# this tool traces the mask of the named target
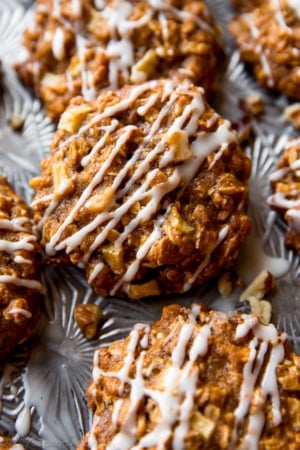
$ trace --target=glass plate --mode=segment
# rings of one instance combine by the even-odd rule
[[[43,315],[30,342],[16,350],[0,368],[0,433],[5,433],[31,449],[74,449],[90,425],[91,417],[85,402],[85,390],[90,377],[94,350],[126,335],[135,322],[152,321],[158,319],[164,305],[176,302],[187,305],[195,301],[206,302],[211,308],[227,311],[246,308],[239,301],[240,288],[227,298],[221,297],[215,285],[205,290],[195,289],[187,294],[144,301],[132,302],[117,298],[105,299],[98,296],[87,286],[81,271],[75,268],[48,268],[43,274],[45,293]],[[300,353],[300,280],[299,257],[293,252],[285,248],[283,239],[286,226],[277,214],[269,210],[266,200],[270,192],[268,176],[275,166],[284,142],[294,134],[293,128],[284,121],[283,114],[287,101],[284,96],[270,94],[260,89],[239,59],[239,53],[233,50],[232,42],[226,31],[226,25],[232,13],[228,0],[208,0],[208,5],[224,32],[224,39],[227,56],[226,67],[220,80],[220,92],[214,104],[215,109],[238,126],[244,122],[245,115],[240,106],[240,101],[252,92],[260,91],[265,104],[265,113],[262,117],[251,119],[255,137],[244,149],[252,157],[253,167],[250,183],[250,205],[249,210],[253,224],[253,231],[243,248],[237,264],[237,271],[247,284],[264,267],[276,274],[277,291],[272,298],[273,322],[288,335],[296,351]],[[0,170],[14,186],[17,192],[30,202],[32,194],[27,181],[38,173],[40,161],[48,152],[55,128],[46,116],[40,103],[19,82],[12,68],[12,64],[22,52],[21,45],[22,32],[32,13],[28,7],[33,1],[0,0],[0,56],[5,77],[0,109]],[[87,340],[79,330],[73,318],[75,306],[80,303],[95,303],[101,306],[104,315],[99,336],[93,340]],[[21,132],[14,131],[8,122],[14,114],[23,116],[25,121]]]

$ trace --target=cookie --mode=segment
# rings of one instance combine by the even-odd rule
[[[12,188],[4,177],[0,176],[0,359],[6,356],[8,352],[27,339],[32,331],[39,315],[40,309],[41,284],[39,278],[39,266],[37,257],[39,250],[36,236],[33,231],[32,219],[30,209],[20,197],[15,194]]]
[[[55,263],[73,263],[85,269],[88,281],[100,295],[119,295],[138,298],[172,292],[184,292],[217,276],[225,269],[233,265],[240,247],[250,230],[250,221],[247,214],[248,192],[247,182],[251,164],[241,149],[229,122],[220,117],[207,103],[202,89],[186,83],[177,84],[169,80],[148,82],[137,86],[127,86],[118,91],[104,92],[95,102],[88,102],[80,97],[73,100],[61,118],[51,149],[51,155],[43,161],[41,174],[30,182],[36,193],[32,204],[35,220],[41,233],[41,242],[50,260]]]
[[[288,141],[279,160],[277,169],[270,176],[271,185],[274,191],[274,193],[268,198],[268,202],[271,208],[279,212],[284,218],[288,225],[287,232],[285,238],[285,242],[287,246],[295,249],[300,255],[300,138],[295,138]]]
[[[123,0],[110,0],[103,2],[89,0],[84,2],[80,0],[37,0],[35,18],[24,34],[24,45],[27,50],[27,55],[24,61],[17,64],[16,68],[22,81],[33,88],[35,92],[44,102],[47,113],[53,120],[57,121],[71,99],[77,95],[81,95],[87,100],[92,100],[103,90],[116,89],[126,84],[137,84],[152,79],[172,77],[182,80],[186,78],[206,88],[208,92],[213,88],[216,69],[221,52],[220,33],[206,7],[204,2],[187,0],[153,1],[134,0],[130,2]]]
[[[101,449],[183,449],[188,450],[201,449],[220,450],[253,448],[262,450],[279,449],[297,450],[300,445],[300,357],[293,353],[284,335],[277,331],[273,325],[261,325],[256,316],[238,313],[228,314],[208,310],[203,306],[194,304],[189,309],[178,305],[165,307],[160,320],[151,324],[136,324],[128,337],[95,352],[92,379],[87,389],[88,406],[93,411],[93,422],[90,430],[79,445],[78,450]]]
[[[261,6],[250,12],[236,15],[229,24],[229,30],[235,40],[240,52],[241,59],[251,66],[256,77],[260,84],[265,88],[283,93],[289,97],[296,99],[300,99],[300,14],[299,7],[296,8],[296,3],[291,0],[270,0],[263,2]]]

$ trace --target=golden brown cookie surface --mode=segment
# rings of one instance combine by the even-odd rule
[[[40,311],[40,305],[41,285],[39,279],[37,256],[39,248],[36,237],[32,229],[32,217],[29,209],[22,199],[16,195],[4,177],[0,176],[0,358],[2,358],[19,343],[25,341],[32,331]]]
[[[229,30],[233,36],[240,51],[241,59],[252,66],[255,75],[261,85],[269,89],[281,92],[292,98],[300,99],[300,18],[299,9],[292,0],[268,0],[254,10],[248,13],[240,14],[233,18],[229,25]]]
[[[282,214],[288,225],[288,229],[285,237],[285,241],[288,247],[293,247],[300,255],[300,139],[290,139],[286,145],[282,155],[279,160],[277,170],[272,173],[270,177],[271,182],[274,192],[274,194],[269,197],[268,202],[271,208]]]
[[[43,101],[49,116],[57,121],[71,99],[77,95],[81,95],[87,100],[91,100],[104,89],[115,89],[129,83],[136,84],[152,79],[171,77],[182,79],[187,78],[209,90],[213,87],[216,68],[220,53],[219,33],[204,3],[199,1],[183,0],[157,1],[151,0],[145,1],[137,0],[129,2],[124,0],[95,1],[47,0],[37,0],[34,23],[25,31],[24,44],[28,52],[28,56],[24,63],[18,64],[18,72],[24,83],[33,87],[36,93]]]
[[[174,305],[165,308],[160,320],[150,325],[136,325],[127,338],[95,352],[93,372],[93,377],[87,390],[88,403],[94,414],[93,423],[90,431],[79,446],[80,450],[95,449],[99,450],[119,448],[123,450],[148,448],[155,449],[230,449],[251,448],[266,450],[271,448],[295,450],[300,446],[299,416],[300,412],[300,358],[293,353],[284,336],[271,325],[265,326],[260,324],[256,316],[236,313],[229,315],[221,312],[209,311],[203,306],[195,305],[189,308]]]
[[[250,230],[250,222],[246,213],[248,196],[247,180],[250,172],[250,161],[241,150],[230,124],[209,107],[200,88],[165,80],[158,82],[154,81],[135,87],[126,87],[119,91],[103,93],[95,102],[87,102],[80,98],[74,99],[62,117],[53,143],[50,157],[43,161],[41,175],[30,182],[36,193],[33,203],[35,218],[42,233],[42,243],[49,257],[58,263],[71,262],[85,268],[88,280],[100,295],[122,295],[137,298],[169,292],[183,292],[216,276],[225,268],[232,266],[242,243]]]

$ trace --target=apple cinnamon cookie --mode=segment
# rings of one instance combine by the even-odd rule
[[[50,261],[57,263],[73,263],[85,269],[88,281],[100,295],[121,295],[137,298],[172,292],[184,292],[219,275],[221,271],[233,265],[240,247],[250,230],[250,222],[247,212],[248,192],[247,181],[250,171],[250,160],[239,147],[236,136],[229,122],[220,117],[207,103],[202,89],[189,84],[176,84],[170,80],[149,82],[136,86],[127,86],[116,92],[104,92],[95,102],[87,102],[81,97],[74,99],[61,118],[52,146],[51,155],[43,161],[41,175],[30,181],[35,193],[32,205],[35,219],[41,233],[41,242]]]
[[[252,66],[255,75],[260,84],[268,89],[281,92],[292,98],[300,99],[300,9],[296,2],[292,0],[269,0],[264,2],[258,7],[250,12],[238,14],[232,19],[229,25],[229,31],[233,36],[240,51],[241,59]]]
[[[192,450],[197,449],[223,450],[234,449],[253,449],[268,450],[272,448],[295,450],[300,447],[300,357],[293,353],[284,335],[277,331],[273,325],[262,325],[256,316],[238,313],[228,314],[208,310],[203,306],[194,304],[189,309],[178,305],[165,307],[160,320],[151,324],[136,324],[127,338],[95,351],[92,379],[87,389],[88,406],[94,414],[91,429],[78,446],[78,450],[105,449],[135,450],[148,448],[165,450],[174,449]]]
[[[15,194],[5,178],[0,175],[0,358],[2,358],[18,344],[25,341],[32,331],[40,312],[41,283],[40,283],[37,257],[39,249],[36,236],[33,232],[32,219],[30,209],[20,197]]]
[[[220,33],[203,1],[179,0],[162,1],[142,0],[127,1],[123,0],[96,1],[68,0],[37,0],[34,22],[24,32],[24,45],[27,51],[27,58],[16,66],[19,76],[26,85],[31,86],[44,103],[48,114],[53,120],[57,121],[71,99],[77,95],[81,95],[87,100],[93,100],[101,90],[116,89],[126,84],[136,84],[152,79],[171,77],[181,80],[186,78],[210,91],[213,87],[216,69],[221,51]]]
[[[268,202],[271,208],[279,212],[284,218],[288,225],[287,232],[285,238],[285,242],[287,246],[295,249],[300,255],[300,138],[295,138],[288,141],[279,160],[277,170],[272,173],[270,177],[271,184],[274,192],[268,199]]]

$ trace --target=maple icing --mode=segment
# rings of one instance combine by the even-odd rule
[[[5,239],[0,239],[0,252],[4,252],[13,255],[13,259],[16,264],[32,264],[32,261],[18,254],[19,251],[25,251],[29,252],[34,250],[34,244],[36,241],[36,236],[28,234],[28,229],[24,225],[29,222],[29,218],[21,217],[10,219],[0,219],[0,230],[5,230],[15,232],[23,232],[27,234],[17,241],[13,241]],[[8,283],[29,288],[32,289],[41,290],[41,283],[35,280],[20,278],[14,275],[0,275],[0,283]],[[19,312],[26,316],[31,313],[27,311],[21,310]]]
[[[106,371],[98,368],[98,353],[95,352],[94,360],[93,379],[96,385],[102,377],[118,379],[119,383],[119,394],[122,395],[125,384],[130,387],[130,404],[124,418],[124,408],[122,412],[122,425],[106,448],[110,450],[140,450],[150,448],[164,449],[167,442],[175,450],[185,450],[184,439],[190,427],[190,417],[198,384],[199,358],[205,358],[209,350],[209,341],[212,331],[213,316],[200,325],[197,319],[202,307],[193,304],[188,319],[184,322],[177,322],[163,343],[164,347],[176,334],[176,342],[166,369],[163,373],[159,389],[149,388],[144,376],[148,377],[149,368],[144,367],[145,352],[149,342],[149,325],[136,325],[130,334],[125,358],[123,364],[118,371]],[[238,404],[234,412],[235,421],[229,449],[235,449],[239,438],[248,450],[256,450],[265,422],[265,404],[270,398],[273,424],[277,426],[281,422],[280,399],[275,367],[284,359],[284,335],[278,333],[273,325],[262,326],[255,316],[241,315],[242,322],[237,326],[235,340],[242,339],[251,332],[253,336],[249,344],[248,360],[244,364]],[[135,434],[137,427],[137,413],[139,405],[147,398],[151,399],[159,409],[160,417],[153,429],[137,440]],[[114,404],[111,418],[113,426],[117,427],[119,415],[124,401],[121,396]],[[93,450],[97,448],[97,439],[94,434],[99,418],[95,414],[88,442],[89,448]],[[259,407],[251,410],[250,405],[256,395],[260,397]],[[245,435],[240,437],[239,428],[246,425]],[[143,352],[136,352],[142,341]],[[135,371],[131,370],[135,363]]]
[[[260,31],[255,22],[255,13],[244,13],[243,17],[247,23],[252,37],[256,41],[255,52],[258,57],[259,57],[262,68],[265,75],[267,79],[267,84],[270,88],[274,87],[274,83],[271,66],[269,55],[269,49],[263,47],[260,42]],[[291,35],[293,34],[293,29],[286,22],[283,9],[281,5],[281,0],[271,0],[271,4],[274,11],[274,15],[279,27],[287,33]],[[294,9],[298,13],[299,11],[299,2],[297,1],[289,0],[288,3],[290,7]],[[295,46],[292,50],[298,55],[299,50]],[[243,46],[241,47],[249,45],[246,43],[241,45]]]
[[[133,70],[136,60],[134,45],[131,35],[132,31],[146,26],[152,19],[156,18],[161,28],[163,38],[167,41],[169,33],[169,26],[168,22],[170,15],[178,22],[192,21],[200,31],[215,33],[214,29],[206,22],[206,17],[203,19],[192,13],[175,7],[168,2],[157,0],[148,0],[144,2],[146,6],[142,14],[136,20],[131,18],[134,13],[134,7],[131,2],[124,0],[116,0],[112,6],[104,2],[95,0],[93,7],[101,27],[101,21],[105,21],[108,28],[109,38],[105,43],[97,42],[97,45],[92,45],[96,55],[103,55],[109,60],[108,71],[108,84],[107,89],[118,89],[120,75],[125,84],[134,79]],[[63,7],[60,0],[52,0],[52,11],[46,11],[55,17],[58,23],[58,27],[51,38],[52,44],[52,54],[57,61],[63,61],[66,53],[66,41],[65,36],[68,31],[75,35],[75,52],[79,59],[81,75],[81,95],[87,100],[92,100],[97,95],[93,71],[88,68],[88,53],[91,48],[88,26],[86,30],[76,22],[81,16],[83,5],[82,0],[71,0],[71,10],[76,19],[73,24],[63,13]],[[66,77],[69,90],[73,92],[74,83],[71,64],[66,70]],[[39,73],[40,63],[36,62],[35,72]],[[45,12],[44,5],[38,5],[38,10]],[[155,51],[158,56],[162,50],[159,46]]]
[[[136,258],[127,268],[110,293],[114,294],[121,288],[126,289],[138,270],[142,261],[155,241],[162,237],[162,226],[169,212],[169,201],[164,201],[164,213],[157,214],[166,195],[180,187],[182,191],[196,175],[205,159],[216,150],[217,155],[211,164],[211,168],[230,143],[236,141],[236,136],[227,120],[222,121],[214,131],[198,131],[198,121],[206,110],[202,88],[188,90],[185,84],[179,86],[170,82],[163,83],[152,81],[132,88],[127,96],[112,106],[108,106],[81,126],[77,132],[60,144],[57,150],[61,150],[86,133],[94,124],[98,124],[101,136],[87,155],[82,158],[80,166],[85,167],[92,162],[93,156],[103,149],[111,132],[117,129],[119,124],[116,114],[131,108],[133,102],[142,97],[144,92],[153,89],[150,95],[138,109],[138,114],[144,116],[157,101],[159,97],[156,88],[163,89],[164,105],[137,149],[115,176],[110,188],[112,199],[106,209],[70,236],[64,238],[63,233],[73,221],[80,208],[87,205],[96,187],[100,185],[115,158],[122,150],[136,129],[135,125],[124,126],[108,156],[53,234],[46,246],[47,254],[53,256],[59,251],[65,250],[67,254],[75,250],[89,234],[101,226],[101,229],[84,254],[79,266],[84,268],[92,255],[106,240],[110,231],[120,224],[122,218],[136,202],[148,201],[125,227],[113,244],[116,250],[120,249],[129,236],[139,225],[155,216],[152,232],[149,234],[136,253]],[[194,139],[190,146],[191,156],[180,164],[174,164],[174,150],[166,143],[170,135],[181,130]],[[174,108],[181,95],[189,96],[190,100],[180,115],[176,117],[166,133],[145,156],[141,158],[145,148],[149,148],[148,142],[153,138],[162,125],[163,121]],[[54,193],[34,200],[33,205],[47,201],[48,206],[39,225],[40,229],[59,204]],[[183,291],[188,290],[200,273],[210,261],[210,252],[186,282]],[[152,182],[160,169],[166,168],[170,164],[174,165],[174,169],[166,181],[153,186]],[[98,262],[91,270],[90,281],[96,278],[104,268],[103,262]],[[215,248],[226,238],[228,226],[224,225],[217,238]],[[101,120],[108,117],[112,119],[109,125],[101,125]],[[152,161],[157,161],[156,167],[150,169]],[[122,199],[119,207],[114,200]],[[126,182],[130,170],[130,177]]]
[[[268,200],[269,205],[273,207],[278,209],[285,210],[285,215],[289,221],[289,225],[291,229],[296,231],[300,231],[300,191],[294,187],[289,190],[285,192],[276,192],[269,197]],[[271,174],[269,178],[271,182],[277,182],[289,176],[289,175],[299,177],[300,175],[300,159],[297,159],[290,163],[286,166],[278,169]],[[298,137],[298,139],[293,139],[288,142],[285,148],[288,149],[292,147],[297,147],[300,141]]]
[[[299,0],[287,0],[288,5],[295,11],[298,17],[300,17],[300,5]]]

